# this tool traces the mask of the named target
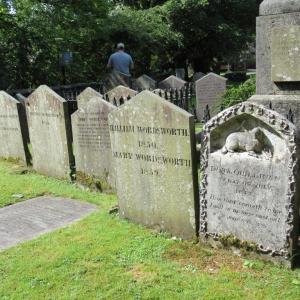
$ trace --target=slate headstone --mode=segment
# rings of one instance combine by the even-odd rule
[[[28,147],[29,138],[28,135],[28,128],[26,116],[23,105],[18,101],[4,91],[0,91],[0,157],[8,159],[9,158],[15,159],[20,161],[26,164],[29,162],[30,158]]]
[[[185,86],[187,82],[173,75],[169,76],[169,77],[162,81],[158,84],[158,88],[163,89],[181,89]]]
[[[108,120],[108,113],[117,108],[100,97],[94,97],[78,109],[72,116],[73,140],[74,150],[76,165],[76,172],[80,172],[86,175],[94,177],[105,181],[113,187],[114,185],[114,179],[112,163],[111,148]]]
[[[123,86],[120,85],[109,91],[105,94],[105,99],[111,103],[111,104],[115,104],[114,101],[116,101],[118,106],[120,105],[120,101],[122,97],[124,102],[128,100],[128,98],[130,98],[134,97],[137,93],[138,92],[127,87]]]
[[[198,121],[202,122],[204,117],[204,111],[208,105],[210,111],[210,115],[213,116],[220,111],[217,106],[226,90],[226,83],[227,79],[214,73],[210,73],[200,79],[195,83],[196,87],[196,107],[197,117]]]
[[[116,182],[120,211],[120,216],[146,226],[169,232],[177,237],[190,238],[195,237],[196,223],[195,204],[197,207],[197,171],[195,153],[195,129],[193,116],[181,109],[149,91],[144,91],[119,108],[110,113],[109,121],[113,158],[116,169]]]
[[[155,89],[157,84],[155,80],[145,74],[134,80],[133,87],[136,90],[153,90]]]
[[[202,180],[200,190],[200,232],[203,236],[225,241],[230,236],[238,239],[241,245],[251,245],[254,250],[281,259],[286,262],[290,259],[292,266],[297,247],[300,223],[299,218],[299,171],[297,166],[299,157],[294,125],[282,116],[261,106],[246,102],[237,105],[222,112],[208,122],[204,128],[204,136],[202,148],[201,166]]]
[[[26,103],[30,138],[32,147],[33,167],[37,172],[50,176],[61,178],[70,179],[70,174],[71,168],[74,164],[72,150],[72,136],[70,120],[68,112],[68,104],[66,100],[61,97],[48,87],[44,85],[42,85],[29,96]]]
[[[89,87],[88,87],[81,93],[77,96],[77,100],[78,108],[85,106],[86,102],[87,104],[91,98],[98,97],[103,98],[103,97],[100,93]]]

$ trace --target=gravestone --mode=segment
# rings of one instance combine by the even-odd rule
[[[76,172],[86,175],[94,177],[103,181],[111,186],[114,186],[114,179],[112,163],[110,138],[108,122],[108,113],[117,108],[100,97],[94,97],[88,102],[81,106],[72,116],[73,139],[74,151],[76,163]]]
[[[226,90],[226,83],[227,79],[214,73],[210,73],[200,79],[195,83],[196,87],[196,104],[197,102],[196,109],[197,117],[198,121],[202,122],[204,117],[204,112],[208,104],[210,112],[211,117],[212,116],[216,115],[219,111],[218,105],[222,97]]]
[[[70,179],[70,174],[71,168],[74,164],[72,150],[72,136],[70,120],[68,112],[68,104],[66,100],[61,97],[48,87],[44,85],[42,85],[29,96],[26,103],[30,138],[32,147],[33,167],[36,171],[45,175],[61,178]]]
[[[292,114],[294,123],[299,131],[300,125],[300,78],[299,74],[300,70],[300,2],[291,0],[265,0],[260,6],[260,15],[257,19],[257,39],[256,43],[257,51],[256,57],[257,63],[257,86],[256,95],[249,99],[251,102],[261,104],[269,107],[285,116]]]
[[[195,236],[196,226],[195,204],[197,207],[197,171],[195,155],[195,132],[193,116],[181,109],[149,91],[143,91],[118,109],[113,111],[109,116],[109,121],[113,158],[116,169],[116,183],[121,217],[125,218],[146,226],[169,232],[176,236],[184,238],[191,238]]]
[[[145,74],[134,80],[133,87],[136,90],[153,90],[155,89],[157,84],[155,80]]]
[[[127,87],[123,86],[120,85],[109,91],[105,94],[105,99],[111,103],[111,104],[115,104],[114,102],[115,100],[118,107],[121,104],[120,101],[122,97],[124,102],[128,100],[128,98],[130,98],[134,97],[137,93],[138,92]]]
[[[193,81],[195,82],[205,76],[205,73],[199,72],[195,72],[197,73],[194,73],[193,77]]]
[[[107,77],[105,81],[106,81],[106,86],[111,89],[112,89],[120,85],[128,87],[131,87],[131,77],[129,76],[124,75],[116,71],[112,71]]]
[[[159,83],[158,86],[161,89],[181,89],[185,86],[187,82],[173,75],[172,75],[167,78]]]
[[[254,250],[275,257],[287,263],[290,259],[293,266],[293,257],[296,252],[299,232],[299,186],[298,163],[299,155],[296,143],[295,126],[284,117],[273,111],[251,103],[244,102],[222,112],[208,122],[204,128],[204,138],[201,161],[202,180],[200,190],[200,233],[215,240],[227,241],[235,237],[240,241],[240,245],[249,246]]]
[[[11,96],[4,91],[0,91],[0,157],[6,159],[10,158],[18,160],[26,164],[29,162],[30,158],[28,147],[29,138],[28,133],[28,128],[26,116],[25,112],[24,107],[21,103]]]
[[[103,98],[103,96],[99,93],[93,89],[89,87],[88,87],[81,93],[77,96],[77,100],[78,108],[84,107],[86,103],[88,103],[91,98],[98,97]]]

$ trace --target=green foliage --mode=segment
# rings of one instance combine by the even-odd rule
[[[222,98],[222,100],[221,104],[223,108],[227,108],[234,105],[239,103],[245,101],[255,94],[256,90],[256,79],[254,75],[253,77],[252,77],[242,84],[238,86],[229,88],[226,91],[226,92]]]
[[[42,236],[34,240],[21,244],[16,247],[0,252],[0,299],[173,299],[299,299],[300,270],[292,271],[259,261],[251,256],[245,260],[228,250],[212,248],[204,244],[174,240],[168,235],[157,233],[108,214],[108,210],[116,201],[116,197],[82,190],[73,184],[32,173],[21,175],[18,171],[18,165],[0,161],[0,206],[11,204],[12,193],[22,193],[26,199],[44,194],[50,194],[87,201],[95,204],[99,207],[99,211],[73,225]]]
[[[135,75],[159,73],[178,67],[187,67],[187,62],[197,70],[206,71],[213,67],[216,71],[221,61],[238,54],[253,38],[255,30],[254,24],[259,1],[249,0],[238,1],[234,0],[123,0],[89,0],[81,1],[59,0],[0,0],[0,89],[35,87],[41,84],[56,85],[62,83],[62,74],[58,56],[63,51],[72,51],[74,55],[74,63],[67,68],[67,79],[69,83],[93,81],[102,79],[106,72],[106,64],[109,56],[115,49],[116,42],[124,42],[135,61]]]
[[[236,55],[246,48],[248,43],[253,41],[255,29],[255,17],[258,12],[258,4],[256,0],[170,0],[168,6],[169,6],[171,23],[174,29],[183,35],[183,47],[177,49],[177,57],[178,63],[183,62],[187,59],[191,62],[196,71],[208,72],[211,68],[217,71],[221,62]]]
[[[251,257],[244,260],[229,250],[211,248],[207,245],[190,242],[175,241],[165,234],[157,233],[108,214],[108,210],[116,201],[116,197],[82,190],[70,183],[31,173],[24,175],[15,173],[19,166],[0,161],[0,206],[11,203],[12,193],[22,193],[26,199],[43,194],[50,194],[84,200],[98,205],[99,211],[81,221],[10,249],[0,252],[0,299],[28,299],[32,300],[49,299],[164,299],[247,299],[263,300],[274,299],[299,299],[300,270],[292,271],[259,261]]]

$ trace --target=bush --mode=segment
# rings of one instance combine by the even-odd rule
[[[222,100],[221,105],[224,109],[239,103],[245,101],[256,93],[256,80],[255,76],[249,79],[242,84],[236,87],[229,88],[226,92],[222,98]]]
[[[225,76],[227,79],[233,82],[243,82],[247,80],[247,73],[245,72],[229,72],[231,73],[226,73]]]

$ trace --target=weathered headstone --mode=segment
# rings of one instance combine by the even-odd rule
[[[43,84],[28,97],[26,104],[30,137],[32,147],[33,167],[37,172],[54,177],[70,179],[70,170],[74,163],[72,152],[72,137],[71,126],[68,111],[68,104],[66,100],[61,97],[48,87]]]
[[[131,100],[109,115],[109,123],[113,157],[116,170],[116,183],[121,217],[126,218],[149,227],[167,231],[176,236],[184,238],[191,238],[195,235],[196,225],[195,204],[197,207],[197,172],[195,156],[195,133],[193,116],[181,109],[149,91],[143,91]]]
[[[145,74],[134,80],[133,84],[133,88],[136,90],[153,90],[155,89],[157,84],[155,80]]]
[[[298,163],[299,155],[296,143],[295,126],[284,117],[261,106],[246,102],[223,111],[207,123],[204,129],[204,138],[201,161],[202,169],[202,181],[200,189],[200,232],[203,236],[227,242],[235,236],[235,245],[243,245],[256,251],[280,258],[284,261],[290,259],[293,265],[293,257],[296,252],[299,232],[299,192]]]
[[[109,91],[105,94],[105,96],[106,100],[110,102],[111,104],[115,104],[114,102],[115,100],[118,107],[121,103],[120,102],[121,98],[122,98],[124,102],[128,100],[128,98],[130,98],[134,97],[137,93],[138,92],[127,87],[123,86],[120,85]]]
[[[272,109],[286,116],[291,112],[294,122],[299,132],[300,126],[300,75],[299,77],[300,68],[300,2],[291,0],[264,0],[260,7],[260,15],[257,19],[256,63],[257,65],[257,85],[256,95],[249,99],[251,102],[265,105],[267,107],[271,106]]]
[[[210,111],[210,115],[213,116],[220,111],[217,106],[222,96],[226,90],[226,83],[227,79],[214,73],[210,73],[200,79],[195,83],[196,87],[196,100],[197,106],[196,104],[197,119],[202,122],[204,117],[204,112],[208,104]]]
[[[161,89],[181,89],[185,86],[187,82],[173,75],[172,75],[167,78],[159,83],[158,86]]]
[[[88,102],[80,107],[72,116],[73,140],[74,150],[76,165],[76,172],[85,175],[91,176],[104,181],[113,187],[114,185],[114,177],[113,172],[111,151],[110,136],[108,122],[108,113],[117,108],[100,97],[94,97]]]
[[[29,162],[30,157],[28,147],[29,138],[28,135],[28,128],[26,116],[23,105],[18,101],[7,93],[0,91],[0,158],[10,158],[22,161],[25,164]]]
[[[90,99],[96,97],[103,98],[103,96],[99,93],[93,89],[89,87],[88,87],[81,93],[77,96],[77,100],[78,108],[85,106],[85,104],[89,102]]]

